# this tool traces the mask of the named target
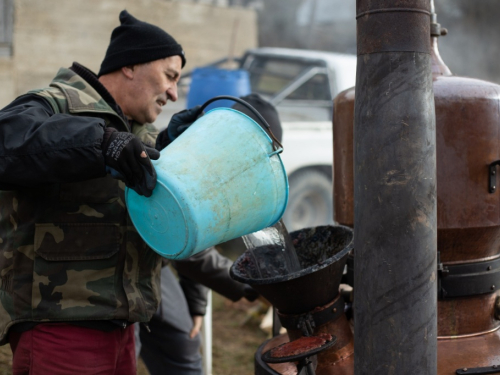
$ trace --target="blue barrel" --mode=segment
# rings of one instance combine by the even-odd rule
[[[157,184],[150,199],[139,195],[132,189],[126,189],[126,204],[133,223],[139,234],[152,249],[164,257],[172,259],[183,259],[214,245],[257,231],[274,224],[282,217],[288,200],[288,184],[287,175],[279,154],[281,150],[254,120],[240,112],[229,108],[217,108],[208,112],[194,123],[171,144],[162,151],[160,159],[153,162],[158,176]]]
[[[211,98],[221,95],[228,95],[238,97],[244,96],[251,93],[250,82],[248,72],[244,70],[229,70],[210,67],[205,68],[196,68],[192,71],[191,78],[192,76],[189,92],[187,96],[187,108],[191,108],[197,105],[201,105]],[[235,101],[225,100],[219,100],[207,106],[206,111],[218,107],[231,107]]]

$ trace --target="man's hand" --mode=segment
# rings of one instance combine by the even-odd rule
[[[156,149],[161,150],[167,146],[172,142],[190,126],[199,117],[204,114],[199,105],[189,109],[184,110],[173,115],[166,129],[160,132],[156,141]]]
[[[102,145],[102,150],[105,160],[107,171],[115,178],[123,180],[128,187],[134,189],[138,194],[150,197],[156,184],[156,173],[150,159],[156,160],[160,157],[160,153],[156,150],[146,146],[137,138],[132,133],[124,132],[119,132],[113,128],[106,128]]]
[[[193,317],[192,315],[193,322],[193,326],[190,332],[189,336],[191,339],[198,335],[201,329],[203,321],[203,316],[198,315],[194,315]]]

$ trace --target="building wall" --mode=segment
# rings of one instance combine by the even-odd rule
[[[172,34],[185,49],[187,60],[185,71],[228,55],[231,49],[236,55],[257,45],[257,21],[255,11],[241,8],[231,8],[192,3],[182,3],[163,0],[87,0],[83,1],[63,0],[15,0],[13,47],[13,57],[0,59],[0,108],[5,105],[17,96],[31,89],[46,86],[60,67],[68,67],[76,60],[97,73],[106,50],[112,30],[119,25],[118,15],[121,10],[126,9],[133,15],[139,19],[159,26]],[[234,48],[230,48],[232,39]]]
[[[0,107],[2,107],[10,101],[15,97],[14,82],[14,72],[12,59],[5,57],[0,57]]]

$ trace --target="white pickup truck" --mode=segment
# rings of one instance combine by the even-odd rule
[[[278,48],[257,48],[249,50],[237,60],[239,68],[248,71],[252,92],[256,92],[275,105],[279,113],[283,129],[283,142],[284,150],[281,156],[289,178],[289,202],[283,218],[286,226],[291,231],[306,227],[332,223],[333,211],[332,173],[333,155],[332,120],[333,98],[340,92],[355,85],[356,65],[356,57],[352,55],[306,50]],[[181,110],[186,103],[181,99],[172,106],[166,106],[170,111]],[[226,63],[227,58],[209,65],[216,66]],[[183,84],[189,86],[189,73]]]

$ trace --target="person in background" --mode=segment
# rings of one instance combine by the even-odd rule
[[[278,113],[274,105],[267,101],[255,92],[240,98],[256,109],[266,121],[270,127],[271,131],[279,142],[282,142],[283,131]],[[261,122],[254,112],[244,105],[236,102],[231,108],[240,111],[251,118],[266,130],[266,127]]]
[[[201,339],[199,334],[204,316],[206,312],[208,290],[211,289],[234,302],[242,298],[253,301],[258,297],[258,293],[251,287],[233,280],[229,275],[229,270],[232,264],[231,260],[221,255],[216,248],[212,247],[187,259],[171,262],[177,272],[178,278],[174,274],[165,259],[162,267],[161,294],[161,305],[150,321],[148,326],[141,324],[136,324],[136,355],[141,357],[151,375],[203,375],[202,358],[200,353]],[[257,94],[250,94],[241,98],[256,109],[268,123],[277,139],[281,142],[282,130],[278,114],[275,107]],[[242,104],[237,103],[231,107],[247,115],[264,127],[254,113]],[[157,138],[158,149],[164,148],[163,135]],[[170,139],[165,139],[166,144],[170,143]],[[229,242],[234,244],[237,240]]]
[[[170,34],[158,27],[139,20],[124,10],[119,15],[120,25],[114,29],[98,75],[76,62],[70,68],[61,68],[49,87],[31,91],[19,97],[0,111],[0,344],[11,343],[14,374],[119,374],[136,374],[133,323],[149,321],[159,307],[161,258],[147,246],[134,229],[125,207],[124,190],[126,186],[147,197],[151,195],[156,183],[156,174],[150,159],[158,159],[161,154],[154,148],[158,132],[152,124],[168,101],[177,101],[177,84],[186,61],[183,49]],[[200,114],[199,107],[173,116],[168,128],[160,133],[160,138],[171,141]]]

